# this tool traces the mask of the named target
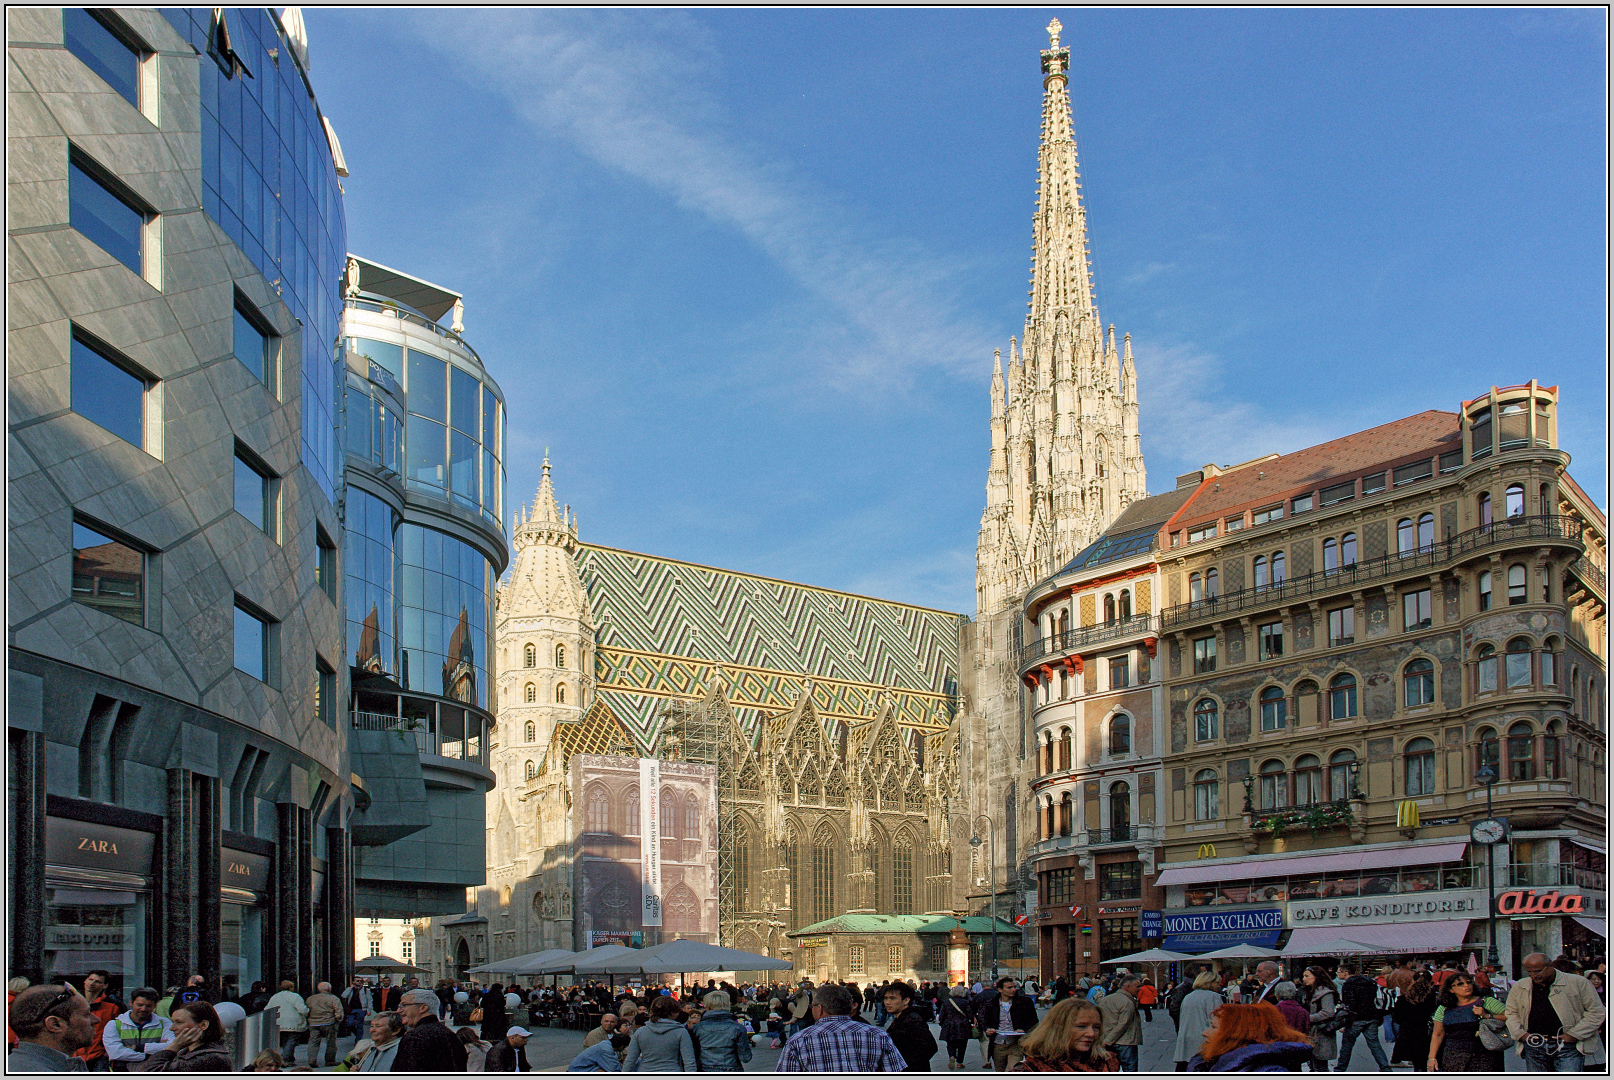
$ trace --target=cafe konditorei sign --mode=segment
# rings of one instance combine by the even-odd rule
[[[1337,899],[1291,902],[1289,906],[1290,921],[1296,926],[1375,924],[1412,921],[1470,919],[1485,916],[1487,896],[1482,890],[1366,898]]]

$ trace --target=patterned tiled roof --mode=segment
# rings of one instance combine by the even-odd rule
[[[1214,478],[1185,507],[1174,523],[1173,529],[1198,524],[1228,514],[1259,507],[1311,489],[1332,478],[1352,475],[1461,448],[1461,438],[1458,413],[1431,410],[1292,453],[1258,462]]]

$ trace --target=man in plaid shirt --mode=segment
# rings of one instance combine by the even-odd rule
[[[850,991],[836,984],[827,983],[814,990],[811,1009],[815,1022],[787,1041],[777,1066],[779,1072],[850,1072],[903,1071],[907,1064],[886,1032],[852,1016],[856,1005]]]

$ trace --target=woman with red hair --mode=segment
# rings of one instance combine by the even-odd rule
[[[1215,1010],[1200,1050],[1189,1063],[1188,1071],[1299,1072],[1312,1055],[1312,1046],[1306,1035],[1290,1026],[1276,1006],[1268,1003],[1251,1005],[1223,1005]]]

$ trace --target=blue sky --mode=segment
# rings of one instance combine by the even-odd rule
[[[511,491],[530,500],[545,445],[584,540],[972,614],[975,538],[984,504],[992,350],[1023,331],[1042,88],[1038,60],[1051,14],[1064,22],[1100,315],[1134,337],[1150,492],[1169,490],[1179,472],[1312,444],[1531,378],[1562,386],[1561,437],[1577,480],[1607,508],[1606,20],[1601,10],[404,10],[307,8],[316,91],[344,144],[350,249],[466,294],[466,333],[506,391],[511,411]]]

